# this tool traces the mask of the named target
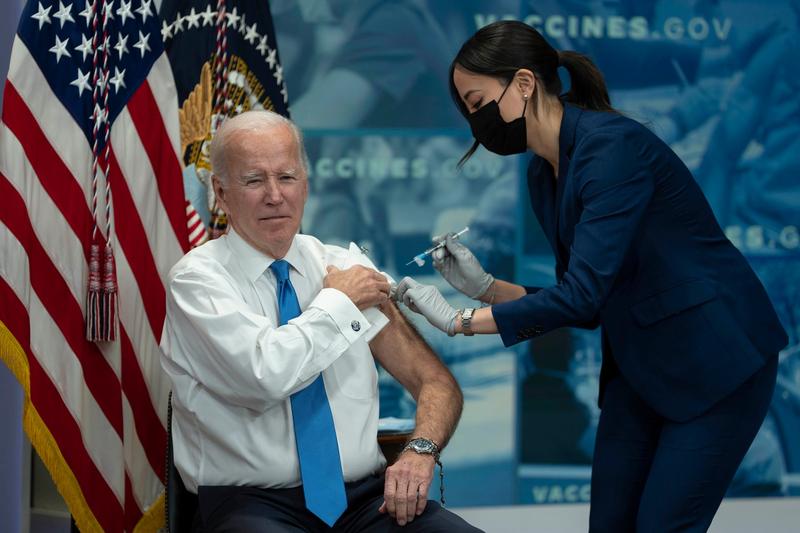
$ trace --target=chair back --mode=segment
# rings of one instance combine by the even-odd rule
[[[168,403],[167,432],[166,470],[165,504],[165,517],[166,529],[167,533],[190,533],[198,504],[197,496],[187,490],[174,464],[173,455],[172,430],[172,414],[171,393],[170,391]]]

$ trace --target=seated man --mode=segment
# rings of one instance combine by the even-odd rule
[[[199,495],[195,529],[206,531],[387,531],[403,525],[406,531],[478,531],[427,497],[434,471],[435,456],[453,433],[462,409],[462,396],[456,381],[389,299],[390,284],[358,250],[326,246],[313,237],[298,234],[308,190],[307,160],[298,128],[286,118],[268,111],[250,111],[225,122],[211,144],[214,189],[231,225],[228,234],[191,251],[170,270],[162,363],[172,381],[174,462],[187,488]],[[418,402],[414,439],[389,469],[377,443],[378,404],[377,377],[373,356],[406,387]]]

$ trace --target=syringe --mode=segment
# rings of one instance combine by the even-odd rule
[[[441,242],[435,245],[414,257],[414,258],[405,265],[407,266],[414,263],[421,267],[425,265],[425,257],[430,255],[436,250],[443,248],[445,246],[445,242],[443,239]],[[453,238],[458,239],[460,236],[469,231],[469,227],[468,226],[463,229],[454,235]]]

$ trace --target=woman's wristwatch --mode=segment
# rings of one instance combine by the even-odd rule
[[[475,335],[471,328],[471,321],[474,314],[475,310],[474,308],[466,308],[460,311],[462,332],[466,336],[470,336]]]

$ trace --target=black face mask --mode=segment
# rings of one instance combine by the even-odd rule
[[[492,101],[467,116],[473,135],[478,142],[491,152],[501,155],[507,155],[523,153],[527,148],[527,134],[525,118],[525,111],[528,103],[526,98],[522,116],[510,122],[505,122],[500,114],[499,103],[510,85],[508,84],[497,101]]]

